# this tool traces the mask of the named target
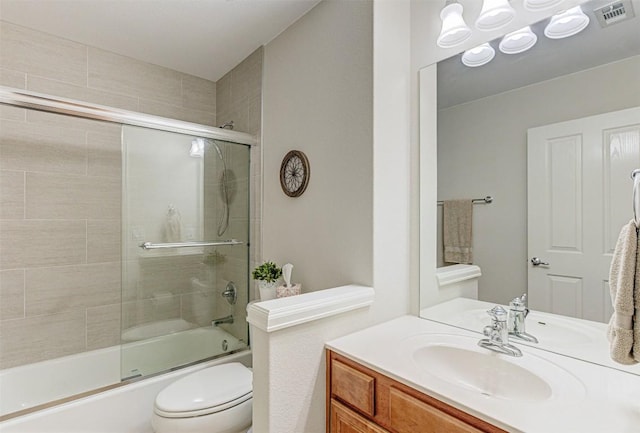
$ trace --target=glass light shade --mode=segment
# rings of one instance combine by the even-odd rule
[[[495,30],[503,27],[510,23],[515,16],[515,11],[510,5],[508,0],[484,0],[480,14],[475,23],[476,28],[480,30],[487,31]]]
[[[463,8],[459,3],[452,3],[445,6],[442,10],[440,16],[442,20],[442,28],[439,36],[437,39],[437,45],[443,48],[448,48],[456,46],[464,42],[471,36],[472,32],[470,28],[466,24],[462,16]]]
[[[499,50],[506,54],[515,54],[524,52],[533,47],[537,41],[537,36],[528,25],[526,27],[508,34],[504,36],[499,45]]]
[[[544,31],[545,36],[551,39],[559,39],[569,37],[574,35],[586,28],[590,21],[589,17],[587,15],[586,16],[579,5],[564,12],[553,16]]]
[[[478,67],[486,64],[492,60],[495,55],[495,51],[488,42],[469,50],[465,51],[462,57],[462,63],[469,67]]]
[[[204,150],[205,144],[203,139],[201,138],[196,138],[192,140],[192,141],[189,153],[191,157],[195,157],[200,158],[204,156]]]
[[[546,10],[554,7],[558,5],[565,0],[524,0],[523,4],[525,9],[534,12]]]

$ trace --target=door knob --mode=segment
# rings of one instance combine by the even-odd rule
[[[541,259],[537,257],[534,257],[530,259],[533,266],[537,266],[544,265],[542,266],[547,266],[550,264],[547,262],[543,262],[542,259]]]

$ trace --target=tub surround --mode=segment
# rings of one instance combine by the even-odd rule
[[[142,375],[149,375],[159,371],[167,371],[177,366],[189,365],[200,360],[228,354],[246,349],[246,344],[222,329],[210,326],[175,333],[82,353],[55,359],[7,369],[0,371],[0,389],[2,393],[0,400],[0,420],[18,415],[21,411],[49,405],[55,405],[106,389],[122,385],[120,377],[133,378]],[[221,347],[225,344],[226,350]]]
[[[240,362],[247,366],[251,366],[251,351],[246,350],[221,359],[202,363],[173,372],[146,379],[126,386],[103,392],[58,406],[46,409],[0,423],[0,432],[5,433],[88,433],[153,433],[151,425],[151,416],[156,395],[169,384],[180,378],[205,368],[229,362]]]
[[[499,428],[512,432],[545,433],[569,431],[592,432],[613,431],[620,433],[637,431],[640,420],[640,377],[608,368],[520,345],[524,356],[515,360],[503,355],[494,354],[496,363],[504,366],[503,361],[509,361],[532,370],[547,362],[550,367],[567,371],[564,378],[548,375],[546,379],[552,388],[552,395],[546,399],[521,401],[512,398],[496,396],[489,397],[465,387],[449,385],[445,378],[430,374],[426,359],[422,364],[413,360],[411,344],[417,341],[446,344],[446,340],[468,340],[470,344],[469,350],[475,350],[479,334],[411,316],[405,316],[329,342],[326,347],[332,351],[418,391]],[[513,382],[512,387],[527,386]]]

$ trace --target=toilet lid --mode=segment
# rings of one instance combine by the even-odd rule
[[[181,378],[168,386],[157,395],[155,402],[155,408],[164,413],[181,413],[208,410],[221,406],[227,407],[229,403],[236,403],[252,396],[252,371],[239,363],[229,363],[207,368]]]

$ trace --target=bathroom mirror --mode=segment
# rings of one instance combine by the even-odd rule
[[[496,53],[494,59],[482,67],[466,67],[459,54],[421,71],[421,316],[479,332],[491,321],[485,311],[498,303],[507,307],[513,298],[529,293],[531,313],[526,321],[527,331],[539,338],[539,343],[522,343],[638,374],[640,366],[623,366],[610,361],[605,329],[612,311],[608,283],[608,268],[620,228],[632,217],[630,169],[640,168],[640,48],[640,1],[624,2],[628,16],[634,8],[636,16],[601,27],[596,11],[610,2],[590,1],[581,5],[590,22],[582,32],[564,39],[549,39],[543,35],[548,19],[530,26],[538,38],[531,50],[518,54],[503,54],[498,48],[501,38],[490,42]],[[479,267],[477,296],[472,289],[454,293],[440,281],[432,268],[445,266],[442,254],[442,208],[435,201],[457,199],[480,199],[493,196],[491,204],[480,200],[473,207],[473,264]],[[590,260],[580,265],[587,271],[559,269],[568,259],[584,255],[589,245],[596,249]],[[472,269],[442,278],[454,282],[478,271]],[[429,137],[437,121],[437,146],[429,143]],[[591,136],[599,138],[599,147],[589,148]],[[533,266],[531,259],[535,256],[548,265]],[[436,154],[437,158],[437,190],[433,185]]]

